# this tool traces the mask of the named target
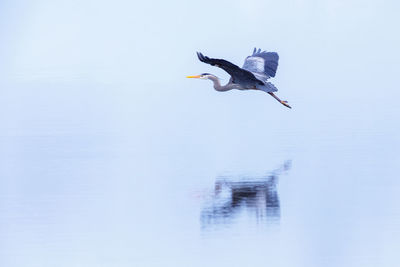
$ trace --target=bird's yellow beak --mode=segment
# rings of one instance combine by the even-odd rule
[[[199,78],[202,76],[198,75],[193,75],[195,76],[186,76],[186,78]]]

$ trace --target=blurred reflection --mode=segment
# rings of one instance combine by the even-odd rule
[[[254,215],[257,221],[279,221],[280,217],[280,204],[277,189],[278,178],[281,174],[290,169],[291,165],[291,161],[285,161],[281,167],[268,173],[269,174],[259,177],[251,177],[243,176],[239,177],[231,176],[222,176],[217,178],[213,194],[211,198],[201,212],[201,223],[203,228],[216,224],[226,224],[231,223],[237,218],[239,213],[245,213],[250,216]]]

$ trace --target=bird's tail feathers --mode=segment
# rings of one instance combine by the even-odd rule
[[[275,86],[275,85],[270,82],[264,82],[264,85],[259,87],[258,88],[263,91],[268,93],[273,92],[279,91],[278,90]]]

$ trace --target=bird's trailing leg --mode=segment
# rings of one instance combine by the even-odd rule
[[[289,108],[290,108],[292,107],[287,104],[287,101],[284,101],[278,98],[274,93],[270,92],[267,93],[269,94],[273,97],[279,102],[283,105]]]

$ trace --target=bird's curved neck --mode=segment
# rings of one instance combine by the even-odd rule
[[[225,85],[221,85],[220,81],[218,77],[210,76],[209,79],[213,82],[215,90],[220,91],[226,91],[231,90],[236,88],[237,87],[233,84],[229,82]]]

